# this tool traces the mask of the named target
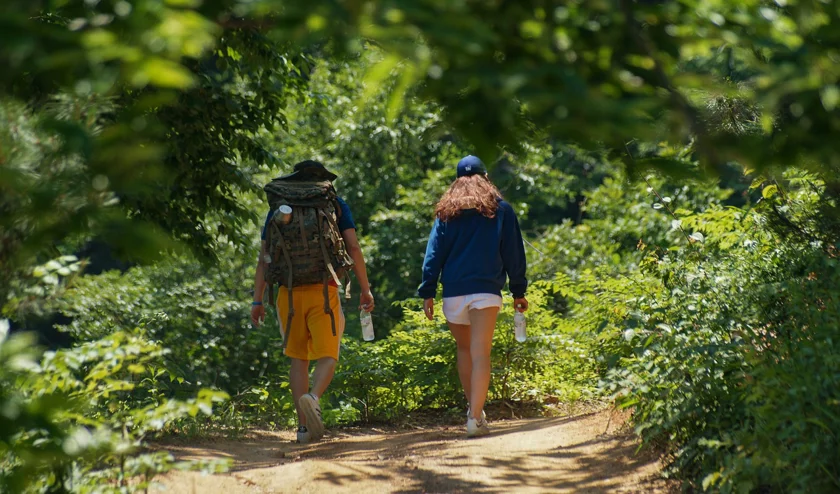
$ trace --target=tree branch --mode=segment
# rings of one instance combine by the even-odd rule
[[[631,35],[638,48],[654,62],[653,71],[657,80],[656,84],[669,92],[671,104],[687,119],[689,129],[696,139],[698,152],[705,157],[716,167],[721,161],[716,150],[709,142],[709,132],[699,112],[675,86],[670,79],[664,68],[662,63],[656,55],[657,50],[653,43],[645,33],[635,18],[633,10],[633,0],[620,0],[620,6]]]

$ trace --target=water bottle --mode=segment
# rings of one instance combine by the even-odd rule
[[[515,313],[514,317],[515,339],[519,342],[526,342],[526,319],[524,313],[517,311]]]
[[[276,210],[275,215],[280,223],[286,225],[291,222],[292,208],[287,205],[282,205]]]
[[[362,330],[363,339],[366,341],[373,341],[375,336],[373,328],[372,319],[371,313],[366,311],[367,310],[362,310],[360,314],[360,319]]]

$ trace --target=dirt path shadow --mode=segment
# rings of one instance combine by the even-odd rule
[[[235,464],[229,473],[207,476],[190,472],[173,472],[159,480],[164,491],[178,493],[221,493],[225,494],[290,492],[313,493],[447,493],[470,492],[482,493],[533,492],[634,493],[669,492],[668,484],[656,478],[661,465],[654,456],[634,454],[639,442],[632,436],[616,432],[617,421],[611,420],[609,411],[565,418],[545,418],[493,422],[491,436],[466,440],[462,427],[438,427],[408,431],[370,428],[329,432],[324,441],[309,446],[293,443],[293,433],[255,433],[246,439],[207,441],[165,447],[181,458],[230,458]]]

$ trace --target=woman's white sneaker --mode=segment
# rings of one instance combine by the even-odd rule
[[[481,415],[481,419],[482,421],[486,420],[486,414],[484,410],[483,409]],[[468,418],[472,416],[471,411],[471,410],[468,406],[467,415]]]
[[[479,420],[469,416],[466,426],[467,432],[467,437],[475,437],[487,435],[490,431],[485,418],[483,417]]]

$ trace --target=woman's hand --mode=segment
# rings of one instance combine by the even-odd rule
[[[519,312],[524,312],[528,310],[529,304],[526,298],[522,297],[523,298],[515,298],[514,300],[514,304],[515,310]]]
[[[423,306],[425,315],[430,321],[434,319],[434,298],[429,298],[424,300]]]

